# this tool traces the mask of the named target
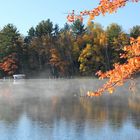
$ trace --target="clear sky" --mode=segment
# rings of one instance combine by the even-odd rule
[[[99,2],[99,0],[0,0],[0,28],[9,23],[11,23],[15,25],[21,34],[22,33],[23,35],[27,35],[27,32],[30,27],[35,27],[39,22],[43,20],[47,20],[49,18],[55,24],[57,23],[60,27],[64,27],[63,26],[67,21],[66,17],[68,12],[70,12],[73,10],[77,11],[77,12],[85,10],[90,10],[97,6]],[[96,17],[95,22],[99,22],[100,23],[105,27],[111,23],[117,23],[123,27],[124,31],[128,32],[131,27],[135,25],[140,25],[140,2],[138,3],[134,3],[130,2],[128,5],[123,8],[119,9],[117,13],[103,17],[103,16]]]

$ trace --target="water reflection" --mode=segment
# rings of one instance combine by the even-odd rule
[[[105,95],[101,97],[93,98],[85,98],[78,96],[83,94],[89,89],[96,88],[102,84],[102,83],[95,81],[94,79],[54,80],[48,79],[50,80],[28,80],[24,83],[20,84],[14,84],[11,82],[0,83],[0,89],[0,135],[2,140],[8,140],[6,139],[15,140],[42,140],[46,139],[51,140],[93,140],[94,137],[97,140],[101,140],[105,138],[108,140],[117,139],[115,140],[130,139],[140,139],[140,101],[139,84],[136,85],[138,90],[135,94],[131,94],[128,90],[128,86],[127,84],[123,87],[119,88],[115,94],[111,95]]]

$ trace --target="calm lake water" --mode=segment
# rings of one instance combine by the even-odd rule
[[[28,80],[16,82],[12,81],[0,81],[0,140],[127,140],[140,140],[140,86],[139,82],[140,80],[136,79],[136,86],[135,93],[131,93],[128,89],[128,82],[124,87],[119,87],[115,93],[111,95],[105,94],[100,97],[89,98],[81,97],[83,95],[89,90],[94,90],[104,83],[95,79],[37,79],[39,80],[33,79],[35,80]]]

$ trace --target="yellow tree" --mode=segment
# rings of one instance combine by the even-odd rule
[[[101,70],[105,71],[105,69],[107,69],[104,52],[105,52],[105,46],[107,39],[106,39],[107,37],[105,32],[101,26],[101,25],[96,23],[92,23],[87,26],[87,33],[83,35],[82,39],[85,43],[86,44],[84,48],[82,50],[78,59],[78,60],[80,63],[80,72],[84,75],[89,75],[94,74],[97,70],[101,69]]]

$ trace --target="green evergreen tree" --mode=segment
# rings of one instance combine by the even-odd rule
[[[138,25],[135,26],[131,28],[133,29],[130,29],[130,37],[132,37],[136,39],[139,35],[140,37],[140,26]]]

